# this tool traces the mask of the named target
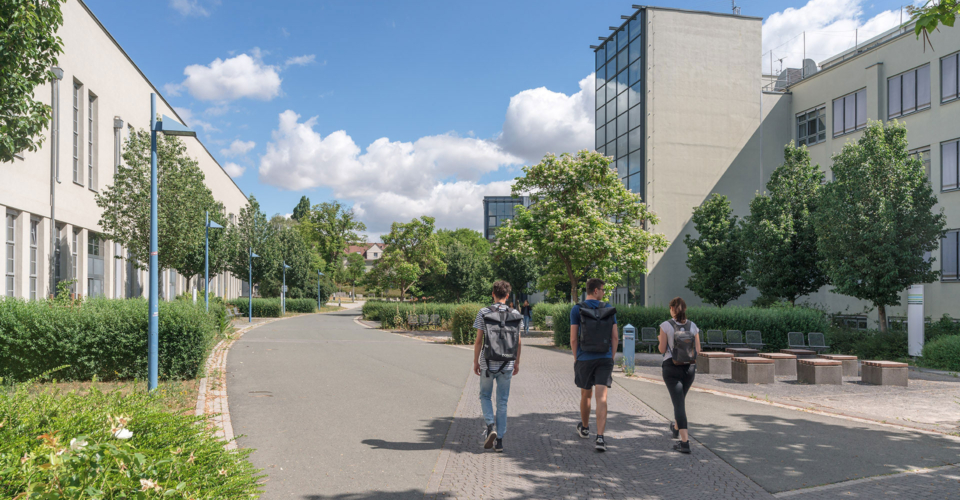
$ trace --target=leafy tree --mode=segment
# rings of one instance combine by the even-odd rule
[[[294,226],[293,221],[282,216],[276,214],[270,221],[276,243],[277,257],[273,274],[265,279],[261,286],[261,294],[265,296],[280,296],[283,282],[283,262],[290,266],[286,271],[287,298],[316,297],[316,269],[312,267],[313,263],[309,247],[302,235]]]
[[[226,233],[228,225],[222,204],[214,201],[211,194],[208,202],[214,203],[210,212],[210,220],[219,224],[226,229],[209,229],[209,261],[211,278],[224,270],[232,248],[228,244],[229,239]],[[183,260],[173,267],[186,279],[188,290],[194,276],[202,279],[205,265],[205,238],[201,235],[192,245],[184,255]],[[201,226],[205,223],[200,220]],[[198,287],[201,291],[204,287]]]
[[[960,1],[956,0],[929,0],[921,6],[909,5],[906,8],[908,13],[911,17],[908,23],[915,22],[914,30],[918,40],[922,33],[924,40],[924,49],[928,44],[933,50],[933,45],[929,38],[929,34],[933,31],[938,29],[938,25],[942,24],[949,27],[953,27],[957,16],[960,15]]]
[[[250,248],[261,257],[252,259],[253,285],[268,280],[274,280],[265,289],[275,289],[276,272],[280,258],[280,250],[275,236],[276,227],[268,223],[266,216],[261,210],[255,196],[250,195],[247,205],[241,209],[238,215],[237,224],[230,228],[230,239],[235,245],[232,252],[228,268],[234,275],[245,279],[248,275],[248,252]]]
[[[364,242],[366,237],[360,233],[366,230],[365,224],[357,219],[353,210],[344,207],[338,200],[313,205],[310,216],[310,221],[316,234],[316,240],[321,257],[329,264],[338,263],[349,245],[355,245]]]
[[[488,300],[490,280],[489,254],[481,252],[460,241],[447,239],[448,243],[442,247],[445,270],[441,272],[429,272],[422,277],[419,286],[420,292],[444,302],[456,302]]]
[[[402,300],[405,294],[428,272],[446,272],[437,236],[434,232],[435,218],[421,215],[420,219],[414,219],[408,223],[393,222],[390,233],[382,237],[386,247],[382,256],[371,271],[370,281],[380,288],[396,288],[400,290]]]
[[[750,214],[742,222],[744,248],[747,252],[749,264],[745,277],[748,284],[757,288],[765,299],[771,300],[784,299],[794,305],[799,297],[815,292],[829,283],[820,263],[821,258],[817,246],[817,239],[813,221],[824,176],[818,165],[811,165],[809,153],[805,146],[797,148],[791,143],[785,147],[783,164],[774,171],[767,185],[768,194],[755,196],[750,205]]]
[[[573,155],[565,153],[559,157],[547,154],[538,165],[522,167],[525,175],[517,179],[512,189],[514,197],[530,192],[532,204],[529,208],[518,206],[514,217],[498,229],[494,250],[496,257],[512,254],[540,257],[546,261],[537,284],[539,289],[550,290],[558,282],[569,281],[572,301],[577,297],[584,276],[600,278],[611,284],[619,283],[627,273],[644,274],[649,253],[665,251],[668,242],[663,235],[649,232],[643,229],[645,223],[657,224],[658,220],[641,201],[639,195],[627,190],[610,167],[610,160],[599,153],[583,150]]]
[[[483,237],[482,233],[468,228],[459,228],[454,230],[444,229],[437,230],[438,241],[442,249],[446,248],[455,242],[462,244],[472,251],[481,254],[489,254],[491,247],[490,242]]]
[[[492,273],[494,279],[502,279],[510,283],[515,300],[519,294],[531,293],[535,291],[530,285],[536,282],[540,274],[540,264],[534,257],[527,255],[522,255],[513,253],[509,253],[498,256],[492,260]]]
[[[204,183],[204,175],[197,162],[189,156],[183,143],[174,136],[158,137],[157,189],[158,193],[158,264],[161,269],[176,269],[184,275],[196,275],[196,254],[199,244],[201,272],[204,221],[206,209],[219,214],[222,208]],[[124,145],[123,155],[125,166],[119,168],[111,185],[94,196],[101,211],[99,224],[107,238],[124,245],[132,255],[132,261],[139,269],[148,269],[149,263],[150,218],[150,134],[142,129],[130,135]]]
[[[702,205],[694,209],[692,220],[699,237],[694,239],[689,234],[685,235],[684,242],[688,248],[687,265],[691,272],[687,287],[705,302],[721,307],[744,294],[747,290],[743,275],[746,269],[747,257],[742,245],[741,231],[726,196],[714,194]]]
[[[291,217],[291,219],[299,222],[309,217],[311,208],[310,201],[308,197],[304,195],[301,198],[297,206],[293,210]]]
[[[926,260],[924,254],[935,250],[945,233],[945,217],[942,210],[936,214],[933,209],[937,202],[920,160],[909,155],[907,149],[907,131],[903,123],[893,122],[884,127],[881,122],[871,122],[856,143],[847,143],[833,159],[834,181],[825,185],[814,221],[824,268],[835,292],[871,302],[878,309],[880,330],[886,332],[886,305],[900,305],[900,293],[911,284],[934,282],[939,276],[939,271],[932,270],[933,258]]]
[[[62,52],[62,39],[55,34],[63,22],[61,4],[67,0],[5,0],[0,5],[0,69],[0,128],[0,163],[12,161],[15,154],[25,151],[37,151],[43,139],[42,132],[48,125],[52,116],[52,110],[50,106],[34,98],[36,88],[56,78],[50,67],[58,65],[57,56]]]

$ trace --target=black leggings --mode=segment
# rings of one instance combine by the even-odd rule
[[[684,365],[675,365],[671,359],[666,359],[662,365],[662,375],[673,404],[675,414],[675,418],[678,429],[688,429],[688,424],[685,409],[685,397],[695,378],[696,368],[696,364]]]

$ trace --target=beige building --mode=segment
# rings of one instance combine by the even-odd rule
[[[639,193],[660,219],[652,229],[665,235],[671,243],[664,253],[650,256],[649,273],[617,289],[615,302],[665,306],[673,297],[682,296],[695,306],[699,301],[686,287],[689,273],[684,235],[695,235],[691,212],[713,193],[727,195],[737,216],[748,215],[751,198],[764,190],[772,172],[783,160],[783,147],[792,140],[806,143],[813,159],[830,176],[831,157],[849,140],[857,140],[868,120],[901,120],[907,124],[910,148],[925,159],[933,188],[947,217],[949,232],[933,267],[944,274],[940,282],[925,285],[925,315],[938,318],[945,313],[960,318],[960,284],[957,273],[957,230],[960,226],[960,191],[957,187],[957,142],[960,137],[960,106],[957,102],[957,75],[960,29],[944,28],[930,36],[937,50],[924,50],[911,31],[894,30],[820,63],[806,60],[803,68],[786,70],[779,76],[761,74],[761,18],[654,7],[641,7],[596,47],[597,97],[597,150],[615,158],[617,170],[629,190]],[[877,313],[867,303],[833,293],[827,288],[802,299],[854,317],[857,324],[876,326]],[[901,306],[888,309],[888,317],[906,316],[906,290]],[[758,294],[752,289],[734,304],[747,306]]]
[[[0,166],[0,213],[3,217],[0,295],[34,299],[50,296],[59,280],[76,279],[75,291],[81,295],[117,298],[147,295],[148,272],[138,270],[126,259],[124,248],[99,236],[100,211],[93,196],[110,184],[120,159],[121,144],[134,129],[150,129],[150,93],[157,93],[157,113],[183,121],[82,1],[69,0],[62,6],[64,22],[58,33],[63,41],[63,53],[58,57],[62,78],[57,82],[36,88],[35,98],[52,105],[55,115],[41,148]],[[184,137],[188,153],[196,159],[215,198],[223,203],[231,221],[247,201],[246,197],[199,140]],[[170,269],[159,276],[161,297],[168,299],[186,291],[186,280]],[[211,293],[228,297],[240,296],[242,281],[234,276],[218,276],[211,281]]]

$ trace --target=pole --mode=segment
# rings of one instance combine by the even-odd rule
[[[209,293],[208,291],[209,283],[209,213],[210,212],[206,211],[205,234],[205,284],[204,288],[206,311],[209,312]]]
[[[283,285],[281,298],[282,312],[282,316],[285,315],[285,295],[286,291],[285,278],[285,272],[287,265],[286,267],[285,261],[282,262],[283,268]]]
[[[252,323],[252,247],[248,247],[248,315],[249,323]]]
[[[320,278],[320,274],[318,270],[318,311],[320,311],[322,307],[321,304],[321,288],[320,290],[321,285]]]
[[[157,388],[158,366],[158,251],[157,188],[157,167],[156,94],[151,93],[151,114],[150,118],[151,128],[151,183],[150,216],[149,292],[148,307],[148,388],[151,392]]]

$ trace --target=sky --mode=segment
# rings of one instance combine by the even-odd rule
[[[450,0],[330,1],[158,0],[144,3],[119,0],[85,0],[90,8],[247,195],[255,195],[267,215],[290,213],[304,194],[314,204],[337,199],[357,212],[373,241],[396,221],[405,222],[425,214],[436,218],[438,227],[482,229],[482,196],[507,195],[522,166],[536,163],[546,153],[570,152],[594,146],[593,44],[623,22],[619,16],[632,14],[631,2],[606,0],[513,0],[455,1]],[[804,53],[818,62],[899,24],[902,1],[824,0],[737,0],[743,16],[763,17],[763,54],[757,54],[764,72],[799,66]],[[730,13],[729,0],[690,0],[649,3],[685,9]]]

